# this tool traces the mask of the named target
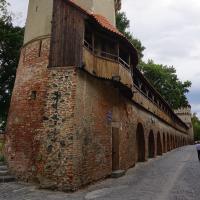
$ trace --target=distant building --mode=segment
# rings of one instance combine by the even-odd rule
[[[176,110],[175,111],[175,112],[180,119],[185,123],[186,123],[189,128],[189,133],[192,138],[194,138],[194,134],[193,130],[192,119],[191,121],[192,117],[191,106],[187,106],[189,107],[183,107]]]

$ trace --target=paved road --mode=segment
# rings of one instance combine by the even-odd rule
[[[91,200],[95,199],[100,200],[200,200],[200,163],[198,162],[194,145],[181,148],[177,149],[170,152],[161,157],[149,161],[145,163],[140,163],[134,168],[129,170],[124,177],[117,179],[109,179],[105,180],[73,194],[69,194],[58,192],[54,192],[36,189],[34,186],[27,185],[20,183],[0,184],[0,200]]]

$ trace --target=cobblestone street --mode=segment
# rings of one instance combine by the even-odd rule
[[[136,167],[129,170],[124,177],[117,179],[108,179],[88,187],[73,194],[69,194],[42,190],[38,190],[36,187],[20,183],[0,184],[0,199],[3,200],[66,200],[84,200],[96,199],[103,200],[174,200],[199,200],[200,182],[199,180],[200,176],[200,164],[197,158],[196,151],[194,146],[187,146],[172,151],[162,156],[144,163],[137,164]]]

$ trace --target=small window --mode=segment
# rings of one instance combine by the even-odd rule
[[[31,94],[31,98],[32,100],[36,100],[37,94],[37,92],[36,91],[32,91]]]

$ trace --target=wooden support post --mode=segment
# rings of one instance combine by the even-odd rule
[[[94,52],[95,44],[95,39],[94,32],[92,32],[92,52]]]
[[[131,65],[131,57],[129,53],[128,62],[130,68]]]
[[[117,51],[118,63],[119,61],[120,51],[119,47],[119,43],[117,43]]]

